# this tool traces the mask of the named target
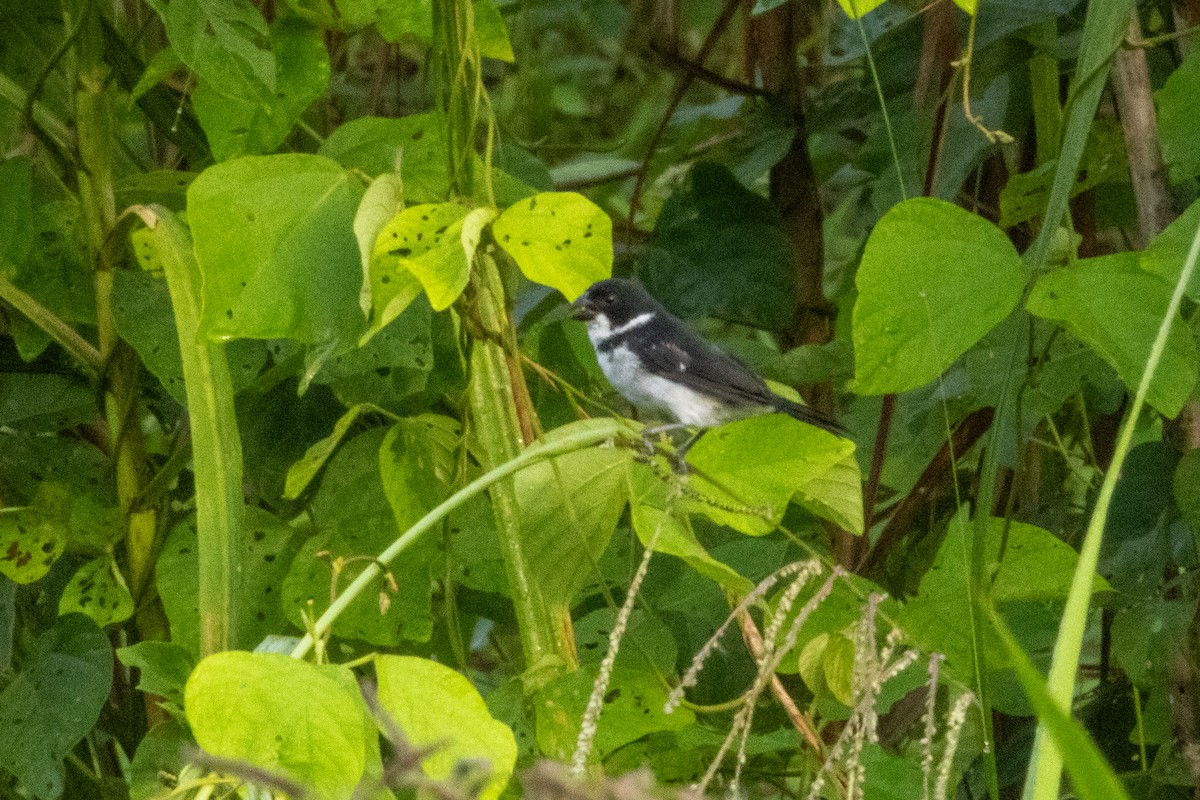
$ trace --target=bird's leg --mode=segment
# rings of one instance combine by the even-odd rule
[[[684,459],[688,451],[705,431],[700,429],[689,436],[681,446],[677,447],[673,457],[674,469],[677,474],[686,474],[688,470]],[[650,441],[650,437],[665,433],[671,433],[681,430],[691,430],[691,426],[684,423],[669,423],[643,429],[643,436],[648,450],[652,450],[652,445]]]

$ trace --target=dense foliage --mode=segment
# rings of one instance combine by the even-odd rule
[[[683,791],[826,798],[1187,797],[1200,790],[1200,654],[1194,637],[1200,561],[1200,412],[1197,391],[1200,284],[1200,2],[691,0],[677,3],[547,0],[3,0],[0,48],[0,797],[662,797]],[[607,385],[569,301],[609,274],[631,275],[707,337],[847,427],[847,439],[775,414],[729,423],[690,441],[654,429]]]

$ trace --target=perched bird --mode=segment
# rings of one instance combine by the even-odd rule
[[[684,426],[704,428],[770,411],[779,411],[842,437],[846,431],[815,410],[772,393],[763,380],[742,363],[702,339],[638,284],[614,277],[593,284],[572,306],[571,317],[585,321],[600,367],[609,381],[625,398],[639,408],[664,411]]]

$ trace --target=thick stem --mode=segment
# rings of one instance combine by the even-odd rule
[[[509,325],[499,271],[491,256],[481,255],[476,262],[474,309],[484,333],[472,343],[468,392],[471,419],[472,451],[485,470],[495,469],[518,456],[524,445],[507,357],[500,342]],[[527,689],[538,688],[552,672],[577,666],[569,615],[547,605],[530,573],[525,553],[519,513],[512,479],[493,484],[490,494],[499,538],[504,555],[507,578],[515,609],[525,659]]]
[[[199,268],[194,258],[191,238],[185,227],[168,211],[157,207],[139,211],[143,219],[153,231],[156,250],[163,265],[175,315],[182,359],[192,445],[198,537],[200,632],[200,651],[202,656],[240,646],[251,646],[252,642],[238,642],[237,594],[240,582],[244,505],[242,481],[243,468],[241,447],[234,406],[234,391],[223,344],[211,344],[200,335],[201,300]]]
[[[80,171],[76,174],[89,254],[94,270],[99,350],[104,369],[104,411],[109,431],[119,504],[126,526],[125,539],[131,591],[135,599],[140,598],[151,577],[154,540],[157,528],[157,510],[135,507],[147,479],[145,449],[141,426],[137,362],[134,353],[119,341],[112,307],[113,265],[107,246],[116,218],[110,148],[115,139],[109,98],[105,90],[106,67],[102,60],[103,42],[95,5],[85,1],[67,4],[67,26],[82,24],[72,58],[76,67],[75,103]]]

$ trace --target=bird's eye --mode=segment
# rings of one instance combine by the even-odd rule
[[[612,293],[608,293],[603,297],[602,302],[606,305],[611,305],[616,300],[616,296]]]

